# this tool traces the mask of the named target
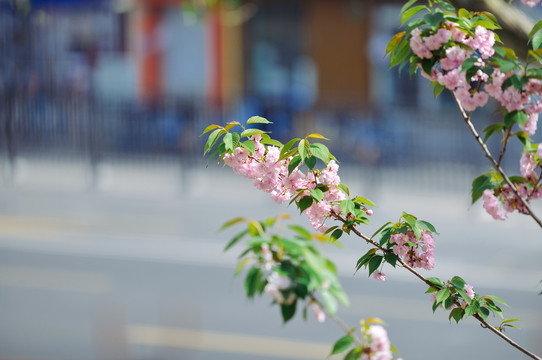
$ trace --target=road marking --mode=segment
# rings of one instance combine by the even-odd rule
[[[38,289],[75,292],[95,294],[104,293],[110,290],[112,286],[110,279],[102,273],[85,271],[70,271],[55,269],[32,267],[0,266],[0,287],[34,288]]]
[[[282,339],[278,338],[221,332],[201,331],[183,328],[161,327],[142,325],[128,325],[126,329],[128,344],[156,346],[223,352],[241,354],[279,357],[293,359],[324,359],[331,352],[331,345],[315,342]]]

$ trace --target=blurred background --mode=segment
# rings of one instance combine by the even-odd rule
[[[222,223],[237,215],[261,219],[289,211],[296,223],[309,224],[292,209],[278,205],[229,170],[201,158],[205,137],[198,137],[208,124],[245,120],[256,114],[275,123],[265,129],[283,141],[317,131],[332,140],[327,144],[341,162],[340,176],[351,189],[377,203],[372,226],[364,232],[370,235],[384,223],[398,218],[403,210],[433,223],[439,231],[436,267],[430,274],[447,279],[459,274],[480,293],[498,295],[509,303],[504,316],[523,320],[507,334],[531,350],[542,355],[541,231],[531,219],[514,214],[505,222],[494,222],[478,204],[470,205],[471,180],[489,167],[461,119],[451,96],[444,92],[435,100],[427,80],[389,69],[384,53],[388,41],[399,28],[401,1],[323,0],[184,1],[169,0],[0,0],[0,319],[0,360],[72,359],[324,359],[342,330],[333,323],[303,322],[300,315],[284,327],[269,298],[246,301],[242,281],[232,279],[237,254],[221,252],[233,232],[217,233]],[[352,306],[338,312],[354,328],[362,317],[380,316],[387,322],[391,340],[405,359],[522,359],[522,355],[473,321],[452,325],[443,311],[433,314],[425,288],[406,273],[385,268],[388,280],[382,283],[353,272],[355,261],[368,249],[357,239],[341,239],[342,247],[327,246],[326,250],[337,264]],[[476,112],[473,119],[479,131],[499,118],[494,104]],[[512,173],[519,173],[520,144],[512,144],[503,165]],[[527,43],[527,34],[511,30],[503,33],[515,44]],[[527,11],[533,23],[542,16],[540,6]],[[494,152],[500,151],[498,138],[488,144]],[[542,212],[541,204],[533,204],[534,211]]]

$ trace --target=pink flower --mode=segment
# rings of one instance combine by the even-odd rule
[[[423,40],[420,35],[421,35],[421,31],[418,27],[411,32],[410,45],[411,48],[414,53],[415,54],[420,58],[425,58],[429,59],[433,57],[433,55],[431,51],[427,48]]]
[[[315,313],[315,317],[317,322],[322,323],[325,321],[326,315],[325,313],[319,305],[315,302],[311,302],[310,304]]]
[[[462,42],[464,43],[472,48],[478,51],[483,59],[486,59],[494,54],[494,50],[493,47],[495,43],[495,35],[492,31],[485,28],[481,26],[477,26],[475,30],[475,37],[468,37]]]
[[[535,170],[536,164],[534,158],[534,154],[530,152],[524,152],[520,160],[520,169],[521,173],[525,178],[529,178],[537,175],[534,170]]]
[[[437,81],[448,89],[450,90],[454,90],[459,87],[466,87],[467,85],[464,72],[461,72],[460,68],[456,68],[456,69],[449,71],[445,74],[439,73],[437,75]]]
[[[482,197],[484,202],[483,206],[487,213],[491,215],[494,219],[499,220],[505,220],[507,216],[505,212],[500,209],[499,202],[495,196],[493,190],[487,189],[483,191]]]
[[[381,281],[385,281],[386,279],[386,275],[383,273],[377,270],[373,273],[373,276],[376,280]]]
[[[510,112],[518,110],[522,110],[524,105],[528,104],[529,98],[527,94],[524,94],[515,89],[512,85],[505,89],[499,99],[500,103]]]
[[[542,143],[540,143],[537,148],[537,155],[542,162]]]
[[[464,287],[464,289],[467,295],[470,299],[474,299],[474,295],[475,293],[473,289],[473,286],[466,284]]]
[[[446,49],[446,57],[442,58],[440,61],[441,66],[443,70],[451,70],[460,66],[470,55],[468,51],[463,49],[458,46],[455,46],[450,48]]]
[[[522,126],[520,126],[525,133],[530,136],[534,135],[536,132],[537,128],[537,124],[539,116],[539,114],[537,113],[533,113],[528,115],[528,121]]]
[[[392,353],[390,349],[390,342],[386,331],[383,326],[377,325],[371,325],[368,330],[368,334],[370,338],[370,347],[371,353],[368,359],[375,360],[392,360]]]
[[[523,4],[528,5],[526,6],[532,7],[536,6],[540,1],[541,0],[521,0]]]
[[[462,105],[466,111],[472,111],[479,107],[484,106],[487,102],[489,97],[488,94],[482,91],[476,92],[472,95],[471,95],[469,90],[465,87],[461,87],[456,90],[456,94]]]
[[[451,32],[445,29],[442,28],[438,30],[436,34],[428,36],[423,40],[425,45],[428,49],[432,51],[440,49],[444,43],[445,43],[449,40],[451,36]]]

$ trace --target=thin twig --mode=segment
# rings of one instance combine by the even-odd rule
[[[451,92],[464,120],[468,127],[471,132],[482,149],[485,155],[491,163],[494,168],[500,173],[506,183],[509,185],[511,189],[522,204],[529,214],[542,229],[542,221],[537,217],[528,204],[519,193],[518,189],[514,185],[510,180],[504,171],[501,167],[496,161],[476,130],[470,119],[471,113],[467,114],[456,95],[453,91]]]
[[[498,166],[500,166],[504,155],[506,151],[509,138],[510,138],[511,132],[511,128],[508,128],[505,136],[503,140],[503,146],[499,155],[498,161],[497,162]]]
[[[318,306],[326,312],[329,317],[333,320],[342,328],[345,333],[353,338],[355,343],[359,346],[362,347],[364,346],[363,341],[360,339],[354,334],[353,333],[351,328],[349,328],[345,321],[336,315],[329,312],[323,304],[311,294],[310,296],[311,300],[311,301],[315,302]]]

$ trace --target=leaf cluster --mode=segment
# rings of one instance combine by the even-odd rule
[[[328,313],[335,314],[339,303],[349,306],[349,301],[339,282],[335,265],[319,251],[314,242],[315,239],[322,240],[322,234],[311,234],[308,230],[296,225],[289,225],[288,229],[294,234],[288,237],[271,231],[281,219],[290,217],[285,215],[261,221],[244,218],[236,218],[224,224],[223,229],[228,228],[236,224],[245,224],[246,228],[233,237],[224,250],[228,250],[241,240],[245,240],[245,249],[241,252],[235,274],[239,275],[245,267],[250,266],[247,272],[244,284],[247,297],[252,298],[263,293],[268,281],[269,276],[273,271],[290,280],[290,287],[280,290],[285,301],[281,303],[273,301],[280,306],[284,322],[290,321],[295,314],[299,305],[304,307],[303,313],[306,317],[307,308],[313,299],[319,299]],[[272,259],[270,263],[263,255],[264,251],[270,251]]]
[[[497,315],[503,318],[503,314],[501,309],[497,304],[508,306],[501,298],[491,295],[487,295],[481,296],[475,293],[472,299],[468,295],[465,289],[466,283],[460,276],[455,276],[445,283],[438,278],[434,277],[425,279],[431,284],[425,293],[435,293],[435,299],[432,306],[433,312],[440,307],[450,310],[449,319],[454,319],[457,323],[461,320],[468,317],[478,315],[485,321],[490,314]]]

